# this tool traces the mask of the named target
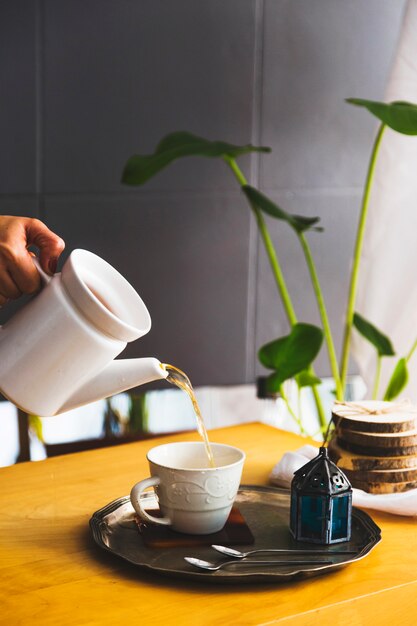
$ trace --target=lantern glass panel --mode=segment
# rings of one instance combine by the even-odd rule
[[[294,489],[291,493],[291,498],[290,519],[290,527],[294,533],[296,529],[297,515],[297,495]]]
[[[348,531],[349,495],[337,497],[332,499],[331,536],[331,540],[341,539],[347,537]]]
[[[301,513],[301,537],[305,538],[320,539],[323,533],[324,505],[325,506],[326,499],[318,496],[306,496],[308,495],[300,497]]]

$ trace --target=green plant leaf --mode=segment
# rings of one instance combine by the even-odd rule
[[[358,332],[376,348],[379,356],[394,356],[395,354],[392,344],[389,338],[380,331],[371,323],[364,318],[359,314],[355,312],[353,319],[353,323]]]
[[[315,226],[320,221],[320,217],[305,217],[291,214],[283,210],[266,196],[254,188],[248,185],[242,186],[242,188],[249,201],[259,209],[265,213],[275,218],[285,221],[298,233],[299,233],[309,230],[320,231],[324,228]]]
[[[38,416],[33,414],[29,414],[28,417],[28,423],[29,427],[34,433],[39,441],[43,443],[44,442],[43,433],[43,424],[41,418]]]
[[[263,346],[259,351],[258,356],[261,363],[266,367],[277,371],[267,379],[274,385],[274,389],[267,388],[272,391],[278,390],[281,384],[286,380],[293,377],[309,367],[316,357],[321,347],[323,339],[323,333],[321,329],[310,324],[298,323],[293,326],[289,335],[278,339]]]
[[[176,159],[189,156],[216,157],[229,157],[234,158],[252,152],[271,152],[269,147],[255,147],[250,144],[239,146],[220,141],[211,141],[184,131],[169,134],[161,140],[153,154],[147,155],[134,155],[127,160],[122,176],[122,182],[129,185],[142,185]]]
[[[402,101],[398,101],[390,103],[386,103],[375,101],[354,98],[350,98],[345,101],[351,104],[365,108],[385,124],[397,132],[408,135],[417,135],[417,106],[412,103]]]
[[[258,358],[262,365],[269,369],[277,369],[280,365],[280,356],[283,350],[285,350],[286,341],[288,340],[288,336],[286,336],[275,340],[261,347],[258,352]]]
[[[281,388],[282,382],[280,375],[276,372],[272,373],[274,374],[269,375],[266,379],[265,383],[266,391],[271,394],[275,394],[279,392],[280,392]]]
[[[142,432],[148,432],[148,421],[149,415],[147,395],[146,393],[130,394],[129,420],[128,424],[129,432],[133,433]]]
[[[295,379],[299,388],[306,387],[312,387],[321,384],[321,379],[314,375],[308,370],[304,370],[296,375]]]
[[[387,401],[390,401],[397,397],[405,387],[407,385],[409,377],[406,358],[401,358],[398,362],[393,372],[383,399]]]

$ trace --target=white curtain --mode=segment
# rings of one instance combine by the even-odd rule
[[[383,137],[370,200],[369,213],[360,268],[360,278],[356,310],[390,337],[398,356],[406,356],[417,336],[417,137],[401,135],[387,128]],[[410,0],[406,7],[396,55],[385,95],[385,101],[404,100],[417,103],[417,0]],[[375,350],[359,337],[354,330],[353,353],[368,387],[368,398],[372,390],[375,368]],[[408,386],[401,395],[417,401],[417,350],[409,364],[410,378]],[[380,395],[384,392],[397,357],[383,359]]]

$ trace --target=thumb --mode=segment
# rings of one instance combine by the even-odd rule
[[[28,223],[26,234],[28,245],[32,244],[39,248],[40,254],[40,262],[43,269],[52,275],[56,270],[58,258],[65,247],[64,241],[57,235],[50,230],[44,223],[37,219],[33,219]]]

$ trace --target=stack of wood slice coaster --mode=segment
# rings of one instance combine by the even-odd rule
[[[335,430],[329,445],[329,456],[346,475],[353,486],[369,493],[381,494],[403,492],[417,487],[417,407],[410,404],[378,401],[363,401],[354,403],[335,403],[332,413]]]

